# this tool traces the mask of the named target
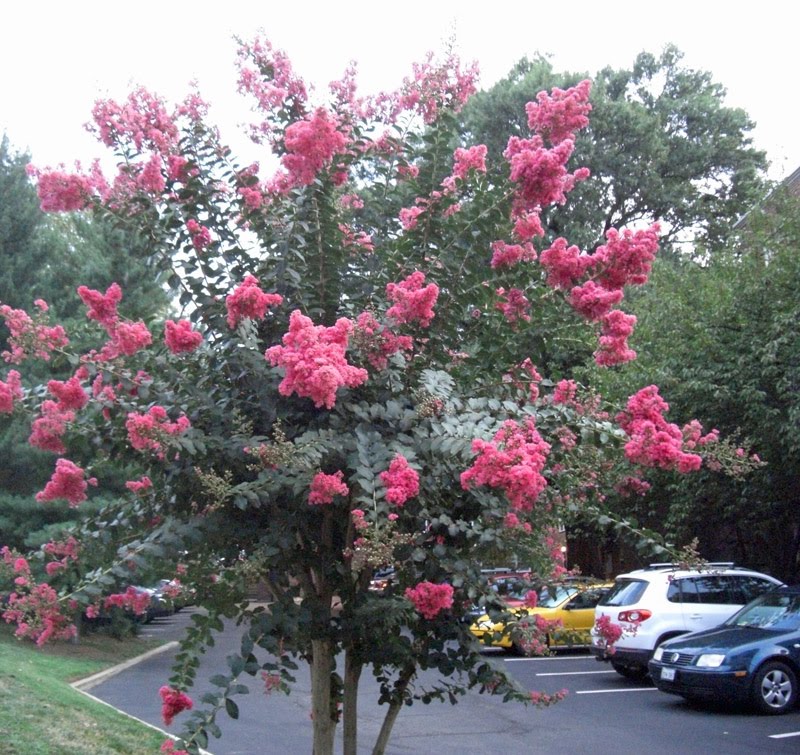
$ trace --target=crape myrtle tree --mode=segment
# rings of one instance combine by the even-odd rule
[[[83,529],[27,558],[6,548],[2,566],[16,585],[4,616],[34,641],[71,636],[73,612],[94,615],[114,605],[142,611],[140,595],[124,589],[147,564],[173,570],[208,611],[195,615],[170,680],[161,690],[165,722],[188,708],[199,655],[227,616],[243,621],[242,643],[187,721],[182,740],[164,743],[164,751],[195,751],[217,733],[221,710],[236,719],[243,675],[258,676],[267,690],[287,689],[301,660],[311,668],[314,753],[331,753],[337,721],[343,719],[344,752],[356,753],[358,680],[366,667],[376,676],[387,713],[374,750],[383,753],[399,709],[412,701],[455,700],[468,688],[542,705],[555,698],[523,689],[481,654],[461,618],[469,604],[490,601],[477,556],[486,549],[511,551],[524,542],[537,572],[548,577],[564,568],[551,554],[558,520],[619,486],[635,487],[647,467],[693,472],[712,451],[724,458],[727,446],[694,422],[682,430],[664,418],[665,405],[654,385],[638,391],[616,415],[587,387],[540,375],[536,358],[561,340],[595,338],[597,363],[612,367],[634,358],[627,342],[634,320],[617,307],[627,286],[644,284],[657,246],[658,229],[611,230],[592,255],[543,232],[541,214],[589,177],[587,170],[567,168],[576,132],[588,124],[590,82],[542,96],[527,110],[529,132],[507,142],[503,180],[488,180],[484,145],[457,146],[455,115],[473,91],[475,72],[450,55],[440,62],[429,56],[396,91],[365,99],[357,95],[353,69],[331,85],[327,98],[315,100],[284,54],[258,38],[239,47],[239,88],[256,102],[252,137],[280,161],[275,174],[233,162],[196,93],[174,109],[142,88],[122,103],[99,101],[93,112],[96,135],[120,157],[118,175],[38,170],[37,188],[44,210],[94,212],[136,229],[149,243],[149,258],[173,290],[177,311],[156,325],[126,318],[124,292],[114,280],[103,291],[82,285],[77,292],[100,336],[95,349],[74,354],[66,330],[48,318],[48,303],[39,300],[30,313],[3,305],[11,366],[0,385],[0,412],[32,419],[31,444],[53,453],[55,470],[36,497],[44,505],[61,498],[77,506],[103,488],[106,468],[124,459],[133,469],[125,497],[92,518]],[[14,365],[30,357],[73,366],[71,378],[49,382],[44,393],[25,388]],[[249,606],[244,587],[253,578],[267,581],[272,594],[268,610]],[[385,565],[395,567],[395,583],[383,594],[369,591],[371,575]]]

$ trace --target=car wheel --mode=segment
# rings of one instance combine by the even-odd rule
[[[612,662],[611,665],[616,672],[627,679],[634,681],[641,681],[646,677],[648,672],[645,667],[638,665],[628,665]]]
[[[794,672],[786,665],[780,662],[769,662],[760,667],[753,680],[752,696],[755,707],[761,712],[767,714],[782,714],[788,711],[795,703],[797,694],[797,682]]]

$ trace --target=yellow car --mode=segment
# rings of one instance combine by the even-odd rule
[[[521,607],[510,609],[515,619],[506,623],[493,621],[487,614],[482,615],[470,627],[470,631],[475,637],[488,646],[512,649],[523,655],[545,654],[549,648],[587,647],[591,645],[590,630],[594,623],[595,606],[612,585],[559,585],[551,591],[544,587],[540,594],[536,608]]]

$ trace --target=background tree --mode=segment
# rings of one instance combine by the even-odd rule
[[[796,504],[798,493],[800,399],[800,313],[795,292],[800,281],[800,231],[798,198],[782,190],[773,193],[767,203],[749,212],[746,226],[737,228],[737,239],[702,266],[686,259],[664,258],[654,267],[653,284],[631,302],[638,319],[636,341],[639,357],[626,373],[601,376],[611,394],[622,395],[647,374],[662,386],[676,412],[698,412],[723,434],[745,436],[765,464],[744,479],[719,476],[708,470],[690,478],[657,480],[646,496],[615,500],[613,505],[618,514],[635,517],[642,525],[663,528],[668,536],[685,542],[695,537],[707,558],[736,561],[772,573],[788,582],[797,581],[800,526]]]
[[[590,126],[576,137],[575,164],[588,166],[594,179],[578,185],[565,206],[551,208],[545,216],[548,229],[587,250],[601,244],[605,230],[634,223],[663,222],[663,245],[683,243],[683,253],[717,248],[728,237],[730,227],[763,193],[762,173],[766,166],[765,154],[753,148],[750,133],[754,125],[743,110],[724,105],[725,90],[708,72],[691,69],[682,64],[682,52],[668,45],[659,56],[644,52],[638,55],[630,69],[602,69],[594,79],[591,100],[593,107]],[[506,77],[487,91],[478,92],[461,114],[462,127],[469,139],[487,144],[491,156],[498,157],[506,148],[509,135],[527,134],[525,106],[542,89],[573,86],[587,75],[554,71],[552,64],[542,56],[521,60]]]

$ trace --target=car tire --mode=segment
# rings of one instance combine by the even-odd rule
[[[644,680],[648,673],[647,669],[645,667],[638,665],[627,665],[619,663],[615,663],[611,662],[612,667],[618,674],[632,681],[640,681]]]
[[[754,677],[751,694],[754,705],[762,713],[770,715],[778,715],[788,712],[795,704],[797,697],[797,679],[791,668],[783,663],[775,661],[766,663],[759,668]]]

